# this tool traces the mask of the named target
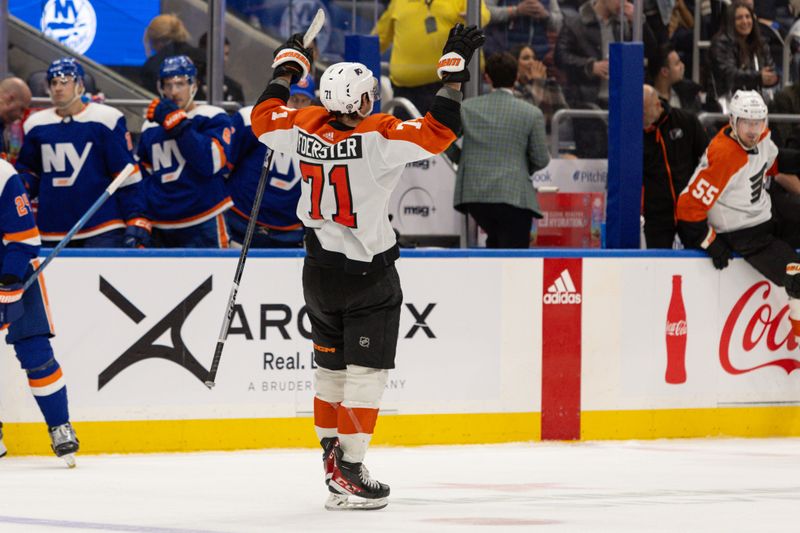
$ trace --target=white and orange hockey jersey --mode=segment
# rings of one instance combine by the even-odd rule
[[[708,224],[715,232],[724,233],[752,227],[768,221],[771,217],[771,199],[764,187],[767,176],[777,175],[777,161],[778,149],[771,139],[770,132],[766,129],[753,149],[746,151],[731,135],[731,129],[728,125],[713,138],[688,184],[677,200],[676,217],[679,223],[702,223],[707,219]],[[698,232],[698,239],[706,238],[705,232]],[[691,246],[700,243],[683,243]]]
[[[252,129],[258,140],[275,150],[289,154],[298,160],[302,178],[301,194],[296,213],[306,228],[312,228],[323,250],[345,255],[347,260],[369,264],[376,256],[396,246],[396,238],[388,217],[388,203],[406,164],[433,156],[445,150],[456,138],[453,128],[436,119],[433,108],[425,117],[404,122],[391,115],[377,114],[369,116],[353,129],[342,127],[323,107],[313,106],[299,110],[287,107],[285,99],[289,92],[273,82],[251,114]],[[458,118],[459,103],[449,100],[452,104],[453,110]]]

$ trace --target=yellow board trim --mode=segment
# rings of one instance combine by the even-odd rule
[[[716,437],[720,436],[735,437],[765,437],[800,436],[800,406],[765,406],[763,407],[732,407],[697,409],[676,409],[621,411],[585,411],[581,413],[581,440],[610,440],[676,438]]]
[[[311,417],[300,418],[81,422],[74,423],[81,443],[81,453],[127,453],[221,451],[274,448],[312,448],[318,446]],[[769,406],[765,407],[728,407],[722,408],[613,411],[586,411],[581,413],[581,440],[608,440],[709,437],[755,437],[800,436],[800,406]],[[501,443],[541,440],[541,413],[494,413],[486,414],[386,415],[379,417],[373,444],[402,446]],[[49,440],[43,423],[5,423],[5,443],[11,455],[50,455]]]
[[[311,417],[301,418],[252,419],[184,420],[90,422],[73,422],[81,447],[80,453],[127,453],[217,451],[274,448],[309,448],[319,446]],[[379,418],[373,443],[377,445],[401,445],[500,443],[538,440],[540,436],[540,415],[536,413],[495,413],[488,414],[386,415]],[[4,440],[10,455],[52,455],[44,423],[4,423]]]

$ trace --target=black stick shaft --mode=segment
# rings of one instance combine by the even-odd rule
[[[246,232],[227,305],[226,310],[208,377],[205,383],[209,389],[214,388],[216,376],[235,307],[236,297],[243,273],[245,263],[254,233],[259,211],[266,185],[268,172],[271,165],[274,151],[268,148],[258,185]]]

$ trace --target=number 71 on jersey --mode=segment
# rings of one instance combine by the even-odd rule
[[[314,220],[320,220],[327,219],[349,228],[357,228],[357,214],[354,209],[350,181],[349,170],[347,164],[333,165],[327,173],[322,164],[301,161],[299,165],[303,181],[310,184],[310,209],[307,215]],[[335,211],[331,212],[331,204],[328,200],[329,195],[333,196]]]

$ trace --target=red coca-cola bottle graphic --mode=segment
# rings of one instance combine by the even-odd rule
[[[672,293],[666,319],[666,340],[667,362],[665,379],[667,383],[674,384],[684,383],[687,379],[685,361],[687,338],[687,330],[686,313],[682,295],[682,276],[673,274],[672,281]]]

